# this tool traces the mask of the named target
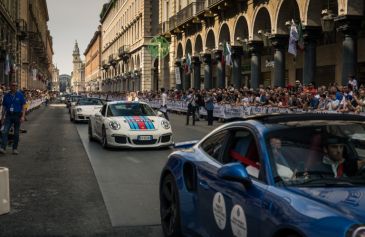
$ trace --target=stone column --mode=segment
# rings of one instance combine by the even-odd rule
[[[180,77],[180,84],[175,83],[177,84],[175,86],[177,90],[182,90],[183,86],[182,88],[182,67],[181,69],[182,63],[180,59],[177,59],[175,62],[175,67],[178,68],[180,75],[179,73]],[[175,80],[176,78],[176,73],[175,75]]]
[[[223,63],[222,62],[223,51],[221,50],[214,50],[214,57],[217,63],[217,80],[215,84],[215,87],[220,88],[225,88],[225,64]]]
[[[357,32],[360,27],[361,21],[361,17],[356,16],[340,16],[335,19],[338,25],[337,31],[342,32],[344,36],[342,52],[342,72],[341,77],[342,85],[346,85],[348,82],[348,75],[356,75],[357,71]]]
[[[200,89],[201,87],[201,81],[200,77],[201,71],[201,62],[199,56],[194,56],[193,55],[192,60],[194,75],[194,88],[196,89]]]
[[[304,45],[304,53],[303,74],[303,83],[304,85],[308,85],[310,83],[315,82],[316,76],[316,65],[317,67],[316,58],[316,51],[317,43],[316,45],[317,40],[320,35],[321,28],[315,27],[310,28],[306,27],[303,31]]]
[[[270,37],[270,39],[275,50],[274,59],[274,86],[284,87],[285,85],[285,50],[288,44],[288,35],[274,35]]]
[[[251,53],[251,74],[250,87],[254,89],[257,89],[259,86],[261,79],[261,54],[263,47],[263,42],[261,41],[250,41],[248,45],[250,53]]]
[[[241,61],[243,53],[243,47],[241,46],[232,46],[231,48],[232,58],[232,62],[233,66],[232,71],[233,85],[235,88],[239,88],[241,87],[242,77],[242,65]]]
[[[203,62],[205,63],[204,70],[204,88],[206,89],[210,89],[213,87],[212,74],[212,57],[210,53],[204,53],[203,56]]]

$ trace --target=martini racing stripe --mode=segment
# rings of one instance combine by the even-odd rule
[[[154,130],[155,128],[153,123],[148,117],[144,116],[142,117],[145,119],[146,123],[148,129]]]
[[[138,125],[138,127],[140,130],[144,130],[148,129],[146,127],[145,121],[139,116],[133,116],[134,122],[135,120]]]
[[[128,123],[130,127],[130,129],[134,130],[138,130],[139,129],[137,124],[133,119],[133,118],[129,116],[125,116],[125,118]]]

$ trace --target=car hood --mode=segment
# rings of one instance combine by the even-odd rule
[[[162,127],[160,122],[164,119],[163,118],[156,116],[122,116],[120,117],[113,117],[109,119],[111,120],[118,121],[121,125],[123,128],[131,130],[154,130],[161,129]]]
[[[297,187],[293,187],[288,189],[304,197],[311,199],[324,205],[332,209],[342,215],[346,216],[352,220],[356,219],[360,221],[364,222],[365,218],[365,187],[341,187],[331,188]]]

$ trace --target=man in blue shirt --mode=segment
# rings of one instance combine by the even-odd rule
[[[3,106],[1,121],[2,123],[2,143],[0,149],[0,154],[6,154],[6,148],[8,141],[8,137],[10,128],[14,125],[14,133],[13,154],[17,155],[19,153],[17,150],[19,139],[19,133],[20,123],[24,121],[25,115],[25,111],[23,108],[26,102],[25,98],[21,92],[17,90],[17,83],[13,82],[10,87],[10,91],[4,95],[2,104]]]

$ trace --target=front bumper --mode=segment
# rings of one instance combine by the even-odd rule
[[[76,113],[75,116],[75,121],[88,121],[92,115],[93,114],[83,113]]]
[[[152,133],[148,131],[144,132],[140,131],[131,133],[127,135],[125,134],[121,134],[115,133],[108,128],[107,133],[108,144],[113,147],[139,148],[149,148],[166,147],[174,144],[173,140],[173,136],[171,131],[164,133],[155,133],[157,132]],[[141,140],[139,136],[149,136],[153,139],[147,140]]]

